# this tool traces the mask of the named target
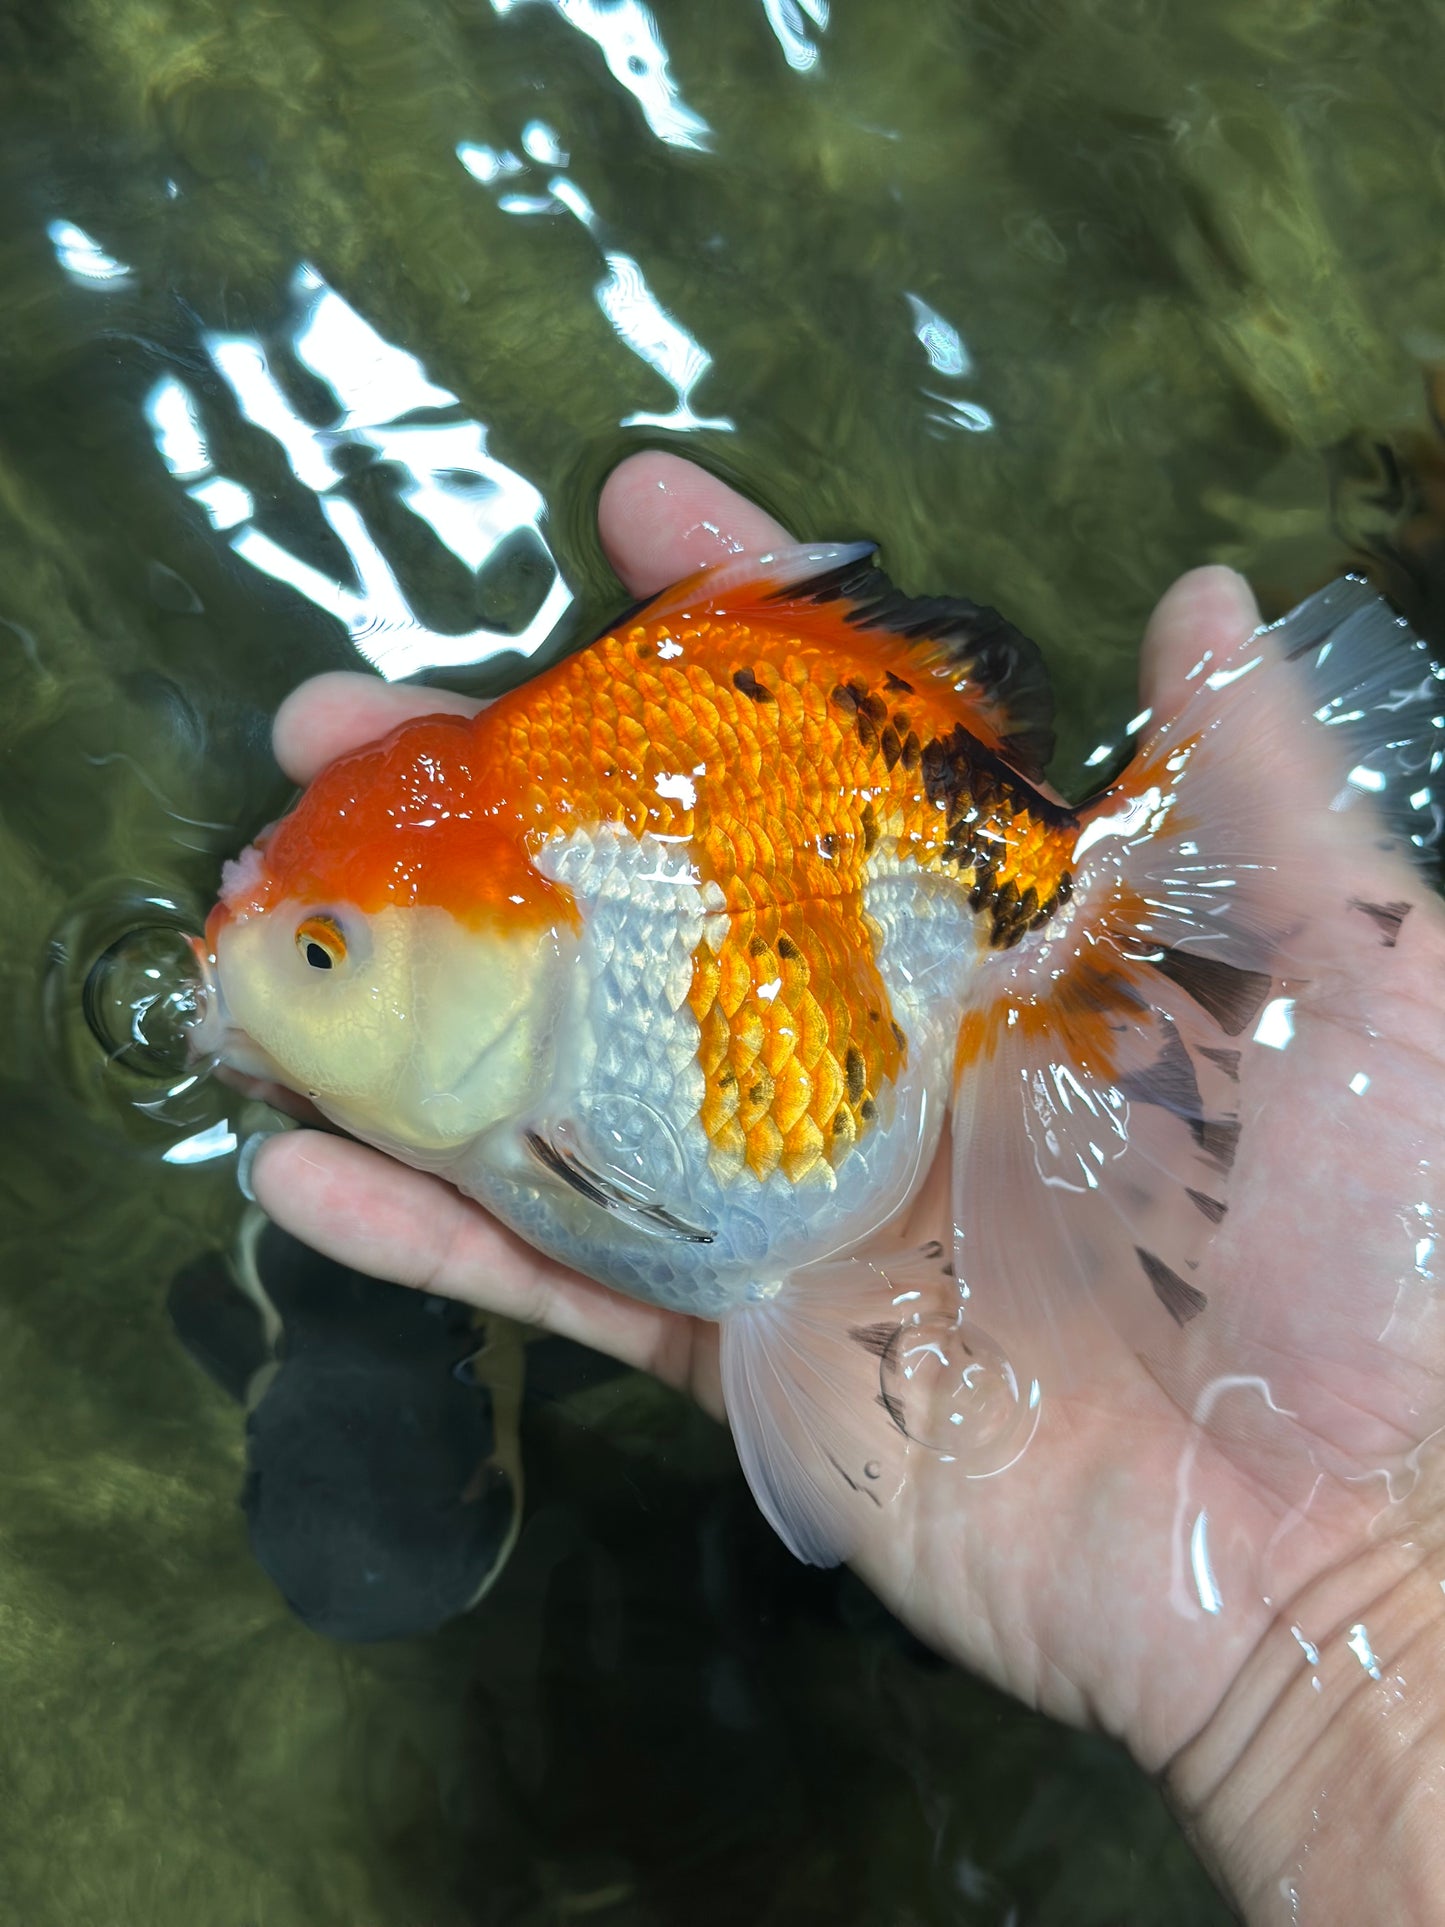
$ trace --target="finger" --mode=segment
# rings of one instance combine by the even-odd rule
[[[481,705],[454,692],[426,687],[390,685],[375,675],[342,671],[321,674],[299,685],[282,703],[273,724],[273,748],[277,761],[292,780],[304,784],[340,754],[376,740],[413,717],[443,713],[472,714]]]
[[[249,1187],[267,1215],[303,1242],[368,1275],[463,1300],[588,1346],[695,1395],[718,1418],[723,1413],[715,1345],[694,1320],[642,1304],[555,1265],[442,1180],[410,1168],[355,1142],[306,1130],[281,1134],[259,1146],[249,1170]]]
[[[223,1061],[215,1064],[213,1074],[220,1083],[236,1091],[244,1098],[262,1103],[307,1124],[321,1126],[325,1121],[314,1105],[298,1093],[274,1081],[244,1073]]]
[[[766,549],[792,539],[779,523],[706,470],[678,457],[650,451],[623,462],[605,484],[599,506],[599,524],[605,549],[625,586],[635,595],[650,595],[695,568],[749,549]],[[303,785],[338,755],[374,740],[415,716],[442,713],[471,714],[479,707],[474,701],[441,689],[389,685],[375,676],[342,671],[311,678],[286,697],[275,718],[272,747],[279,763],[291,779]]]
[[[1215,667],[1231,656],[1259,625],[1260,613],[1246,579],[1230,569],[1217,565],[1196,569],[1181,577],[1166,593],[1152,615],[1145,636],[1141,676],[1142,698],[1158,715],[1174,714],[1193,686],[1189,674],[1209,655]]]
[[[604,549],[617,574],[635,596],[651,595],[696,569],[746,551],[764,551],[792,541],[793,537],[766,512],[698,465],[673,455],[650,450],[622,462],[605,483],[599,503],[599,528]]]

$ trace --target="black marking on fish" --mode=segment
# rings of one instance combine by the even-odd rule
[[[863,1059],[857,1047],[850,1044],[846,1049],[844,1066],[847,1094],[850,1102],[856,1103],[863,1097],[866,1081],[866,1072]]]
[[[984,744],[960,723],[945,737],[934,737],[922,749],[921,763],[926,795],[935,806],[944,809],[950,822],[973,803],[981,808],[1002,800],[1026,809],[1051,829],[1071,826],[1077,821],[1075,811],[1037,792],[1027,773]]]
[[[537,1131],[527,1130],[524,1138],[530,1152],[544,1168],[583,1197],[586,1201],[621,1218],[638,1228],[682,1242],[712,1244],[713,1234],[682,1219],[641,1195],[633,1195],[616,1179],[595,1172],[571,1152],[559,1148]]]
[[[895,692],[912,694],[913,686],[890,670],[885,673],[885,687]]]
[[[1037,646],[991,607],[954,597],[910,597],[897,590],[869,556],[823,572],[811,580],[774,591],[770,599],[785,602],[807,598],[819,604],[841,603],[843,619],[852,627],[882,630],[921,647],[927,659],[950,666],[974,685],[980,696],[1003,707],[1012,729],[1005,739],[1012,759],[1030,774],[1039,774],[1053,752],[1052,699],[1046,668]]]
[[[785,935],[780,935],[777,945],[778,956],[790,961],[801,959],[802,954],[796,943]]]
[[[905,1437],[909,1436],[904,1417],[901,1401],[887,1391],[879,1393],[877,1400],[899,1432]]]
[[[1374,923],[1379,932],[1383,947],[1393,948],[1397,943],[1402,923],[1413,907],[1409,901],[1395,901],[1384,903],[1376,903],[1352,898],[1350,907],[1364,914]]]
[[[1149,959],[1159,973],[1174,982],[1217,1022],[1226,1035],[1238,1036],[1265,1003],[1273,981],[1267,972],[1248,970],[1222,960],[1174,948],[1165,948],[1158,957]]]
[[[1047,906],[1040,907],[1036,886],[1030,885],[1020,894],[1016,881],[1011,880],[993,890],[989,904],[993,915],[989,939],[991,948],[1005,949],[1017,944],[1029,931],[1041,927],[1052,914],[1052,899]],[[971,905],[979,888],[975,884],[975,891],[970,893]]]
[[[766,686],[759,682],[754,671],[749,668],[743,668],[734,672],[733,679],[734,685],[746,696],[758,703],[771,703],[775,701],[773,694]]]
[[[1238,1083],[1241,1050],[1202,1046],[1199,1053],[1217,1066],[1230,1081]]]
[[[920,1247],[920,1254],[925,1260],[934,1261],[943,1256],[943,1246],[940,1240],[931,1240]]]
[[[1117,1087],[1130,1101],[1155,1105],[1181,1118],[1196,1120],[1203,1118],[1203,1103],[1194,1066],[1182,1037],[1175,1026],[1169,1023],[1159,1056],[1153,1064],[1126,1074],[1117,1080]]]
[[[1229,1171],[1235,1162],[1241,1126],[1239,1119],[1219,1118],[1190,1120],[1190,1130],[1202,1152],[1221,1171]]]
[[[1141,1247],[1135,1247],[1137,1258],[1160,1303],[1181,1328],[1206,1309],[1207,1295],[1182,1278],[1157,1256]]]
[[[849,714],[856,714],[858,707],[858,699],[852,688],[846,685],[837,685],[831,692],[831,701]]]
[[[889,1351],[898,1330],[898,1324],[884,1322],[871,1325],[850,1327],[849,1335],[852,1340],[880,1359]]]
[[[829,1461],[852,1491],[868,1498],[881,1510],[882,1501],[878,1494],[869,1487],[859,1485],[835,1457],[828,1452]]]
[[[1194,1204],[1210,1221],[1216,1225],[1222,1221],[1227,1211],[1227,1205],[1222,1201],[1192,1188],[1186,1187],[1186,1194]]]

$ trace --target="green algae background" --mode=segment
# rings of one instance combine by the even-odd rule
[[[1426,435],[1423,371],[1445,360],[1445,8],[1417,0],[839,4],[828,27],[786,0],[662,0],[655,35],[698,145],[659,135],[654,42],[628,67],[618,0],[288,4],[50,0],[0,6],[0,1502],[0,1920],[22,1927],[449,1927],[486,1922],[1207,1922],[1223,1916],[1150,1789],[1106,1743],[1059,1733],[919,1653],[851,1580],[796,1571],[752,1515],[719,1435],[636,1381],[526,1412],[529,1524],[508,1573],[477,1613],[432,1640],[376,1650],[330,1647],[293,1621],[250,1559],[240,1509],[241,1417],[176,1344],[163,1304],[174,1271],[231,1238],[239,1212],[230,1159],[177,1168],[162,1153],[227,1111],[211,1091],[148,1117],[145,1086],[103,1066],[79,1024],[74,958],[147,892],[200,916],[222,860],[286,800],[266,743],[270,710],[305,673],[359,661],[340,623],[242,559],[160,460],[144,402],[164,378],[196,395],[216,470],[250,490],[259,529],[340,581],[348,560],[276,443],[240,414],[203,347],[207,334],[282,340],[303,261],[487,429],[489,451],[542,493],[545,539],[576,599],[552,647],[578,640],[622,604],[594,538],[596,486],[619,456],[643,444],[686,447],[808,535],[873,535],[904,586],[992,600],[1040,639],[1057,677],[1063,783],[1129,717],[1138,638],[1152,601],[1182,567],[1214,558],[1247,570],[1273,613],[1365,548],[1386,554],[1417,503],[1392,454]],[[447,634],[526,617],[528,568],[473,576],[404,513],[385,465],[344,478],[424,620]],[[729,428],[658,429],[677,398],[595,298],[609,252],[635,263],[659,305],[706,350],[690,406]],[[94,286],[62,266],[49,224],[70,222],[129,272]],[[459,164],[459,144],[513,155],[519,171],[485,184]],[[506,192],[543,200],[563,178],[591,212],[508,210]],[[931,366],[918,319],[925,308],[957,331]],[[531,158],[523,130],[541,120],[566,160]],[[452,675],[479,688],[517,662]]]

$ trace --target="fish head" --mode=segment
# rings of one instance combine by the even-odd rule
[[[295,807],[223,871],[221,895],[206,924],[214,987],[196,1049],[246,1074],[296,1090],[342,1127],[415,1162],[444,1164],[448,1153],[529,1106],[544,1083],[571,936],[566,895],[537,874],[514,814],[486,797],[462,718],[446,717],[408,724],[383,743],[349,754],[322,772]]]

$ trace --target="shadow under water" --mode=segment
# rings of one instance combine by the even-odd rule
[[[850,1577],[796,1569],[752,1511],[722,1435],[662,1390],[599,1370],[549,1388],[539,1369],[519,1415],[526,1512],[515,1550],[477,1608],[424,1640],[339,1645],[301,1624],[252,1558],[242,1498],[252,1369],[202,1370],[167,1288],[235,1249],[235,1149],[257,1116],[237,1099],[96,1048],[79,994],[92,960],[138,920],[195,928],[227,857],[286,802],[267,737],[272,709],[305,674],[346,665],[488,691],[592,632],[623,603],[594,536],[597,485],[620,456],[645,444],[685,448],[810,536],[873,535],[899,584],[994,602],[1042,643],[1058,687],[1065,788],[1131,713],[1138,638],[1151,603],[1182,567],[1215,558],[1247,571],[1272,614],[1360,556],[1439,623],[1442,492],[1421,370],[1445,359],[1445,141],[1437,113],[1445,14],[1416,0],[1000,4],[671,0],[366,0],[339,10],[315,0],[20,0],[0,11],[0,981],[0,1912],[27,1927],[451,1927],[490,1922],[1202,1922],[1224,1917],[1150,1787],[1107,1742],[1065,1733],[929,1659]]]

